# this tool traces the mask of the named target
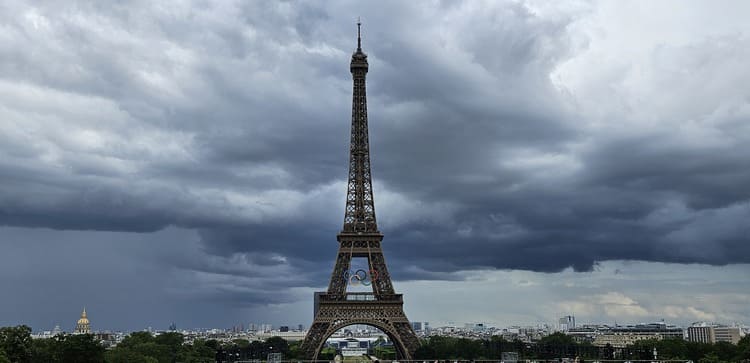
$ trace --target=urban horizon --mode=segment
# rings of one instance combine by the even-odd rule
[[[204,327],[182,326],[176,322],[171,322],[165,327],[150,325],[134,329],[123,329],[104,327],[99,327],[93,322],[91,328],[92,332],[127,332],[147,331],[156,332],[179,331],[207,331],[211,330],[224,331],[263,331],[267,332],[284,330],[297,331],[306,331],[309,326],[301,322],[297,323],[281,322],[273,323],[249,320],[249,321],[238,322],[234,325],[228,326],[208,326]],[[432,322],[412,319],[413,323],[428,324],[432,329],[449,328],[471,329],[478,324],[487,329],[538,328],[547,328],[553,331],[563,331],[559,327],[559,318],[541,322],[510,322],[502,323],[482,321],[462,322]],[[578,321],[577,326],[598,326],[621,327],[657,323],[662,323],[673,326],[684,328],[695,325],[712,325],[738,327],[746,334],[750,334],[750,324],[744,322],[694,321],[687,324],[681,324],[661,319],[657,321],[630,321],[594,322]],[[57,327],[61,333],[72,333],[75,329],[77,317],[68,324],[54,324],[50,327],[34,327],[21,322],[15,325],[28,325],[34,333],[54,331]]]

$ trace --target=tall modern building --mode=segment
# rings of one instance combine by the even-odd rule
[[[568,315],[570,316],[565,316],[559,319],[559,329],[562,331],[567,331],[576,327],[575,322],[575,318],[576,317]]]

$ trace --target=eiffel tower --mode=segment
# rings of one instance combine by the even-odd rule
[[[327,292],[316,292],[315,318],[300,349],[309,358],[315,360],[327,338],[340,329],[353,324],[366,324],[380,329],[393,341],[399,359],[411,359],[420,344],[403,310],[403,299],[401,294],[396,294],[392,285],[381,246],[383,235],[379,231],[376,223],[370,165],[365,78],[368,68],[367,56],[361,49],[360,23],[358,21],[358,47],[351,60],[350,69],[353,76],[353,98],[350,155],[347,194],[343,229],[337,236],[339,249]],[[365,277],[372,288],[372,292],[347,292],[347,285],[354,278],[358,280]],[[369,271],[358,270],[353,276],[350,271],[352,258],[368,258]]]

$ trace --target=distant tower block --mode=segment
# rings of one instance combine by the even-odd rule
[[[350,70],[353,77],[353,96],[350,153],[346,203],[343,229],[337,236],[339,248],[327,292],[315,292],[315,318],[300,349],[310,359],[316,360],[327,338],[338,330],[351,325],[364,324],[373,326],[383,331],[392,340],[399,359],[411,360],[419,345],[419,341],[403,310],[403,296],[394,291],[381,246],[383,236],[379,231],[376,223],[371,175],[365,79],[368,68],[367,55],[361,50],[361,38],[358,31],[358,46],[351,59]],[[372,292],[347,292],[347,285],[364,281],[372,288]],[[369,270],[350,271],[352,258],[367,258]]]
[[[81,315],[80,319],[77,322],[76,327],[74,331],[74,334],[91,334],[90,323],[87,317],[86,309],[84,308]]]
[[[570,316],[565,316],[559,319],[559,329],[562,331],[567,331],[576,327],[575,322],[575,318],[576,317],[568,315]]]

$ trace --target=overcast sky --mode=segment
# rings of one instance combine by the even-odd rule
[[[0,11],[0,325],[27,324],[40,331],[56,325],[70,331],[85,305],[95,330],[156,328],[227,327],[240,323],[311,324],[312,292],[327,287],[337,248],[336,233],[342,228],[351,108],[350,56],[356,47],[356,18],[362,16],[364,51],[369,55],[368,98],[375,204],[389,269],[411,320],[432,322],[485,322],[500,325],[551,323],[562,315],[575,315],[578,322],[629,323],[663,320],[681,325],[700,320],[750,323],[750,7],[747,1],[722,2],[658,1],[586,3],[390,1],[295,2],[33,2],[2,1]]]

